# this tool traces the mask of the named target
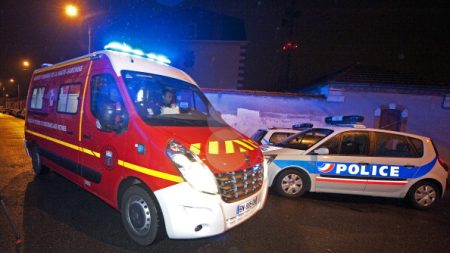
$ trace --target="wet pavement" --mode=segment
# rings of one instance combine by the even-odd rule
[[[32,171],[30,158],[26,156],[23,147],[23,121],[0,113],[0,193],[3,197],[13,220],[17,225],[23,241],[22,245],[14,246],[15,239],[2,208],[0,212],[0,252],[226,252],[233,253],[256,252],[447,252],[450,247],[450,193],[430,211],[419,211],[411,208],[401,200],[393,199],[331,194],[310,194],[298,199],[286,199],[271,193],[264,210],[245,223],[221,235],[210,238],[193,240],[177,240],[163,239],[148,247],[141,247],[129,240],[121,223],[120,214],[104,202],[55,173],[35,177]]]

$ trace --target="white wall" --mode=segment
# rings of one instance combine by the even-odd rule
[[[332,115],[347,115],[352,114],[363,115],[365,119],[364,124],[368,127],[374,127],[374,113],[382,104],[396,104],[405,107],[408,112],[406,131],[417,134],[431,137],[437,146],[443,158],[450,164],[450,110],[441,108],[443,96],[433,95],[419,95],[375,92],[355,92],[343,91],[344,102],[328,102],[325,98],[302,96],[282,96],[275,94],[246,93],[237,91],[230,92],[224,91],[207,91],[206,95],[217,110],[221,112],[225,121],[243,133],[250,136],[259,128],[278,127],[290,127],[296,123],[310,122],[317,126],[324,125],[323,118]]]

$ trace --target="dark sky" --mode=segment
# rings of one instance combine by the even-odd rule
[[[154,38],[178,39],[177,24],[188,20],[192,21],[193,16],[202,14],[202,10],[238,18],[244,22],[248,46],[244,89],[281,89],[285,83],[288,56],[281,50],[283,42],[289,39],[298,43],[299,47],[291,53],[289,82],[294,87],[307,83],[324,75],[358,62],[367,65],[373,65],[400,72],[413,73],[433,81],[450,83],[450,11],[445,1],[338,1],[318,1],[232,0],[201,1],[197,0],[173,0],[87,1],[73,0],[82,6],[83,10],[95,15],[89,20],[95,32],[93,39],[94,49],[100,49],[108,37],[121,38],[126,41],[133,40],[143,44],[149,36],[147,30],[158,31]],[[61,14],[64,1],[48,0],[44,1],[28,0],[2,0],[0,4],[0,80],[3,82],[12,76],[24,82],[28,82],[30,71],[21,70],[20,61],[24,58],[30,59],[35,67],[45,62],[56,62],[84,54],[87,47],[87,22],[69,20]],[[210,24],[202,23],[197,29],[214,29]],[[289,19],[290,14],[294,13],[295,18]],[[290,26],[293,32],[289,36]],[[138,27],[132,23],[139,23]]]

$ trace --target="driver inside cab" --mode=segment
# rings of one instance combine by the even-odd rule
[[[164,89],[163,94],[163,103],[161,106],[161,115],[168,114],[179,114],[180,112],[180,110],[176,102],[175,97],[173,90],[169,89]]]

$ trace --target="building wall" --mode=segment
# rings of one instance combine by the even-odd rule
[[[402,115],[406,117],[406,132],[427,136],[432,138],[443,158],[450,164],[450,110],[442,108],[443,95],[424,95],[377,92],[351,91],[340,91],[338,100],[334,98],[330,101],[327,97],[313,96],[289,96],[269,93],[263,94],[257,92],[253,93],[248,93],[236,91],[205,91],[207,96],[217,110],[221,112],[225,121],[243,133],[250,136],[259,128],[280,127],[290,127],[296,123],[310,122],[317,126],[324,126],[323,118],[332,115],[348,115],[352,114],[363,115],[365,118],[364,125],[377,128],[376,113],[384,106],[400,108],[407,111]]]
[[[179,67],[192,76],[199,85],[204,88],[237,89],[242,86],[244,71],[244,64],[246,52],[246,42],[242,41],[188,41],[179,46],[181,59],[180,58]]]

